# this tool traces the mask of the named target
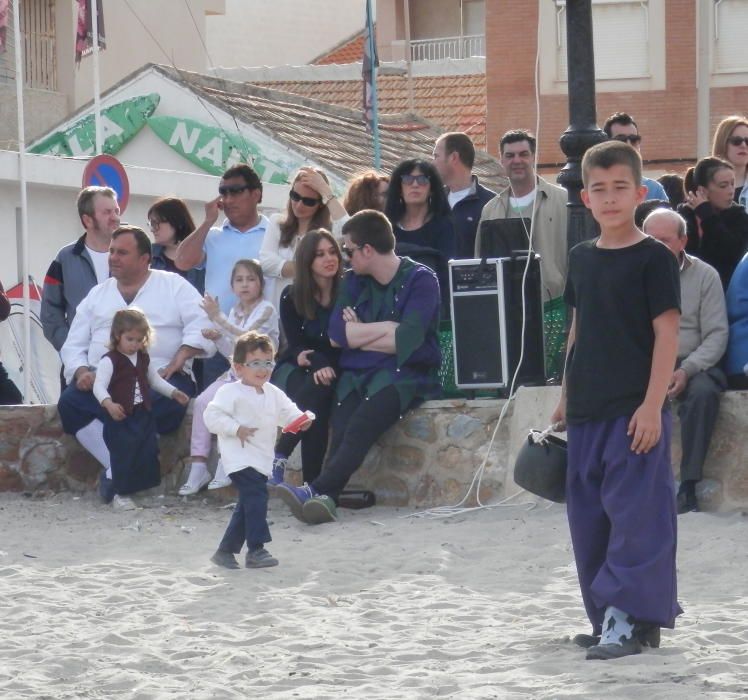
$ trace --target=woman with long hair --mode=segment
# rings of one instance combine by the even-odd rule
[[[748,118],[740,115],[733,115],[722,120],[716,130],[712,147],[712,155],[725,160],[733,165],[735,177],[735,183],[733,199],[748,211],[748,187],[746,187],[746,181],[748,174]]]
[[[374,170],[368,170],[352,178],[348,184],[348,188],[344,200],[344,207],[347,213],[351,216],[359,211],[366,209],[384,210],[390,180],[389,177]]]
[[[313,168],[305,167],[300,169],[293,180],[285,213],[272,214],[260,251],[260,260],[266,280],[266,297],[279,310],[280,297],[283,291],[291,282],[295,275],[294,255],[297,244],[308,231],[323,228],[338,234],[340,226],[349,218],[343,206],[332,191],[328,178],[322,171]]]
[[[684,183],[686,194],[686,202],[678,207],[678,212],[685,218],[688,228],[688,239],[686,251],[705,261],[717,270],[722,281],[723,289],[727,288],[734,270],[748,248],[748,212],[733,201],[735,174],[731,163],[716,157],[705,157],[686,172]]]
[[[303,410],[311,410],[317,416],[311,428],[302,434],[284,433],[278,440],[270,485],[281,483],[287,460],[300,440],[304,481],[311,482],[320,472],[327,447],[329,418],[338,370],[339,349],[332,346],[328,334],[328,324],[335,301],[342,270],[341,250],[335,238],[328,230],[321,229],[307,232],[296,245],[293,283],[285,288],[280,299],[280,318],[288,345],[280,356],[271,381],[280,388]]]

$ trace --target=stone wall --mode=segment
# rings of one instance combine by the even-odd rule
[[[354,476],[349,487],[373,490],[380,504],[417,507],[457,504],[468,494],[465,505],[476,503],[474,476],[486,460],[479,484],[480,501],[487,504],[518,493],[510,473],[515,456],[530,428],[544,428],[558,397],[558,387],[522,388],[509,406],[497,399],[429,401],[397,423],[371,450],[361,469]],[[66,490],[81,492],[95,488],[99,470],[95,462],[73,439],[62,433],[55,406],[0,407],[0,491],[25,491]],[[707,510],[731,510],[748,507],[748,392],[730,392],[724,395],[699,500]],[[178,432],[161,439],[162,492],[173,494],[184,479],[189,452],[189,415]],[[679,432],[676,420],[673,444],[673,461],[675,476],[680,457]],[[216,498],[233,498],[231,488],[214,493]],[[499,414],[506,407],[506,413],[494,437]]]

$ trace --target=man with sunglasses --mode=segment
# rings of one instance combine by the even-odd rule
[[[628,143],[640,152],[641,136],[638,131],[638,126],[632,117],[628,114],[624,112],[616,112],[608,118],[604,124],[603,129],[609,139],[614,139],[626,143]],[[642,177],[642,182],[647,188],[646,200],[658,200],[669,201],[667,194],[661,184],[655,180],[646,177]]]
[[[269,222],[267,218],[258,212],[258,206],[262,199],[262,184],[258,175],[249,165],[239,164],[226,170],[219,183],[219,196],[205,204],[205,218],[198,228],[181,242],[176,252],[175,265],[185,271],[205,264],[205,292],[218,300],[222,312],[227,315],[238,301],[231,288],[231,271],[235,262],[240,259],[258,259],[260,250]],[[203,383],[207,386],[229,368],[228,363],[222,355],[217,354],[204,362]],[[220,226],[215,225],[222,211],[226,217]]]

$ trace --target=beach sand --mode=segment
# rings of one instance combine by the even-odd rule
[[[271,500],[271,551],[281,562],[276,569],[225,571],[209,563],[231,511],[200,499],[146,497],[138,511],[116,512],[89,496],[59,494],[40,499],[7,493],[0,496],[0,698],[468,698],[745,699],[748,695],[748,586],[745,571],[748,518],[743,514],[689,514],[679,519],[679,597],[685,610],[675,631],[664,630],[662,648],[612,662],[587,661],[569,637],[589,630],[580,601],[564,508],[505,506],[441,520],[405,518],[411,511],[382,508],[342,512],[338,523],[309,528],[294,520],[280,502]]]

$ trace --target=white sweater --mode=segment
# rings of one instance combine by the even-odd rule
[[[227,474],[250,467],[267,476],[271,475],[278,428],[289,424],[303,413],[286,395],[283,391],[268,382],[260,390],[237,381],[221,387],[206,408],[203,417],[208,430],[217,435],[223,466]],[[258,429],[242,446],[236,434],[240,426]]]

